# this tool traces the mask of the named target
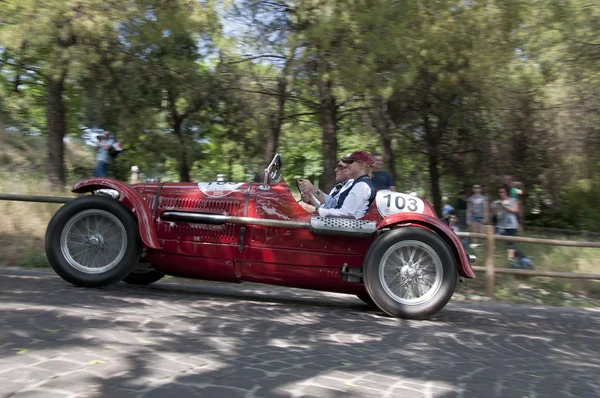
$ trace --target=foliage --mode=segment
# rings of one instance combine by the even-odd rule
[[[593,179],[586,179],[574,181],[570,183],[561,190],[560,201],[555,206],[547,207],[539,216],[530,216],[530,221],[531,225],[565,229],[571,229],[583,231],[600,231],[600,213],[598,210],[598,199],[600,196],[600,178],[597,177]]]
[[[356,149],[383,152],[401,190],[418,191],[440,208],[442,194],[452,198],[457,189],[478,182],[495,188],[506,174],[524,183],[527,207],[542,211],[526,217],[533,224],[600,230],[597,205],[600,165],[600,75],[596,72],[600,53],[599,4],[590,0],[527,2],[515,0],[470,1],[310,0],[287,1],[235,0],[228,2],[175,0],[59,1],[6,0],[0,12],[0,116],[24,135],[41,134],[49,139],[45,148],[31,147],[30,153],[50,152],[48,157],[2,153],[0,163],[13,170],[30,162],[37,173],[49,167],[50,180],[58,163],[66,163],[71,178],[82,176],[92,167],[92,159],[75,171],[74,165],[84,163],[69,150],[62,157],[63,136],[76,140],[91,129],[110,129],[126,149],[112,166],[113,175],[126,180],[131,165],[138,165],[145,176],[166,180],[211,179],[223,173],[231,180],[244,180],[261,172],[274,152],[283,152],[285,179],[303,176],[324,185],[331,184],[333,159]]]

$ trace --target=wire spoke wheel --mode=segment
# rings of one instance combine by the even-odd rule
[[[99,209],[90,209],[78,213],[71,218],[63,228],[60,239],[60,249],[64,258],[71,267],[86,274],[99,274],[107,272],[120,263],[126,253],[128,240],[125,226],[116,216],[107,211]]]
[[[141,252],[141,243],[139,237],[139,227],[132,211],[121,202],[111,197],[100,195],[86,195],[68,202],[54,214],[47,227],[45,239],[45,247],[48,260],[54,271],[66,281],[78,286],[93,287],[104,287],[118,282],[128,275],[137,263]]]
[[[423,319],[431,317],[443,308],[451,298],[458,280],[457,264],[452,250],[439,234],[425,228],[409,226],[394,229],[381,235],[372,245],[365,260],[363,275],[366,290],[377,306],[388,315],[411,319]]]
[[[423,242],[414,240],[400,241],[392,246],[384,253],[379,270],[379,275],[381,284],[386,293],[394,300],[405,305],[417,305],[426,302],[438,292],[443,278],[443,268],[442,263],[438,255],[430,246]]]

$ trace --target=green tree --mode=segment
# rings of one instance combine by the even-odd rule
[[[63,141],[68,128],[75,129],[79,126],[67,126],[67,108],[70,101],[65,94],[75,83],[76,77],[84,71],[86,65],[95,56],[86,50],[89,43],[115,37],[114,23],[129,3],[113,1],[50,1],[44,2],[7,0],[3,2],[0,11],[0,45],[3,49],[3,57],[2,68],[14,84],[14,89],[9,95],[8,101],[22,90],[28,90],[33,86],[38,86],[40,90],[34,93],[36,99],[32,104],[39,102],[39,96],[44,96],[45,121],[41,127],[48,137],[48,177],[51,184],[59,186],[66,183]]]

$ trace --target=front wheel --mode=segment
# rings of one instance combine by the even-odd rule
[[[140,244],[137,223],[130,211],[121,202],[106,196],[91,195],[72,200],[59,209],[49,223],[46,234],[45,245],[48,260],[57,274],[67,281],[76,285],[88,287],[101,287],[116,283],[129,274],[135,265],[140,254]]]
[[[374,242],[367,255],[364,266],[364,282],[369,295],[381,310],[392,316],[413,319],[424,319],[432,316],[442,309],[450,299],[455,289],[457,281],[457,267],[453,254],[444,240],[432,231],[418,227],[403,227],[385,233]]]

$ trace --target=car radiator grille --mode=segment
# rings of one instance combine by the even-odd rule
[[[219,225],[197,224],[182,222],[161,222],[159,221],[157,225],[157,231],[159,238],[163,237],[176,235],[177,239],[190,241],[207,242],[215,242],[232,241],[237,239],[239,234],[235,231],[240,227],[232,224]],[[243,202],[237,200],[217,199],[173,198],[163,198],[160,199],[158,214],[165,210],[194,212],[223,215],[240,216],[243,211]]]

